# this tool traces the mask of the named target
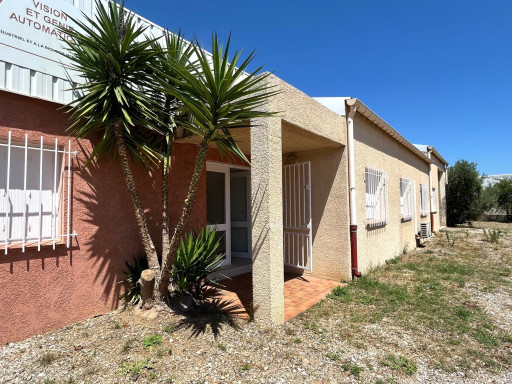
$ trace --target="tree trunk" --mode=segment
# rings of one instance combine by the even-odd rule
[[[119,123],[114,126],[115,135],[122,168],[126,183],[132,202],[135,212],[136,219],[150,269],[155,270],[159,270],[159,264],[157,254],[149,232],[144,211],[136,186],[132,171],[130,167],[125,141],[122,130],[123,130],[122,126]]]
[[[161,196],[162,222],[161,226],[162,242],[162,265],[169,252],[170,235],[169,231],[168,204],[168,182],[172,150],[173,132],[176,128],[173,120],[171,116],[171,104],[174,98],[167,94],[165,97],[163,127],[162,128],[165,132],[165,138],[162,164],[161,183]],[[160,301],[160,295],[158,295],[160,281],[161,271],[160,268],[156,271],[155,286],[155,300]]]
[[[140,308],[145,309],[151,309],[153,306],[153,300],[155,281],[156,276],[155,271],[151,270],[152,269],[142,270],[141,276],[137,283],[140,285],[141,295],[141,301]]]
[[[162,213],[162,265],[168,256],[170,248],[169,217],[168,216],[168,181],[170,168],[171,146],[170,137],[167,143],[166,149],[162,165],[162,171],[161,175],[162,181],[161,195]],[[157,301],[161,295],[158,295],[160,282],[161,271],[159,269],[156,275],[155,284],[155,298]]]
[[[179,221],[175,228],[173,236],[171,240],[167,257],[162,259],[162,264],[161,277],[159,285],[159,293],[161,298],[163,298],[167,295],[170,279],[170,274],[174,259],[178,249],[180,241],[183,235],[185,228],[188,223],[189,219],[195,200],[198,186],[206,160],[207,153],[211,139],[207,137],[201,142],[196,159],[194,170],[185,202],[185,204]]]

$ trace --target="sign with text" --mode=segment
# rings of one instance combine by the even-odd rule
[[[83,12],[89,16],[92,14],[93,0],[0,0],[0,60],[15,64],[20,66],[61,78],[73,75],[65,70],[68,62],[64,54],[63,39],[69,39],[68,35],[58,28],[72,29],[74,24],[71,18],[83,20]]]

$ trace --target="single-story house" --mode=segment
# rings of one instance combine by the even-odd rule
[[[269,111],[281,111],[277,116],[253,121],[255,128],[236,130],[233,134],[241,149],[251,160],[251,164],[231,163],[221,158],[215,148],[210,149],[189,229],[212,225],[225,234],[224,273],[231,277],[252,271],[253,297],[257,320],[278,324],[284,321],[283,277],[285,272],[339,281],[361,276],[371,268],[416,246],[416,235],[427,237],[446,223],[445,191],[447,163],[433,147],[413,145],[357,98],[312,98],[272,74],[266,81],[280,90],[266,105]],[[36,47],[40,32],[7,16],[31,6],[32,2],[22,0],[16,3],[0,2],[0,29],[9,31],[0,35],[1,56],[0,61],[0,247],[0,278],[5,294],[0,296],[0,343],[17,340],[111,310],[119,305],[120,287],[117,282],[123,278],[124,262],[143,250],[119,163],[104,158],[96,165],[84,169],[85,159],[94,147],[95,139],[81,140],[67,136],[68,118],[60,107],[75,96],[66,90],[67,78],[55,62],[58,39],[50,34]],[[177,222],[193,168],[198,141],[192,136],[179,139],[173,149],[170,191],[170,212],[171,226]],[[155,241],[159,244],[159,193],[159,178],[152,175],[156,171],[134,166],[136,178]],[[50,0],[54,18],[68,13],[80,18],[79,10],[94,13],[93,1],[75,2]],[[140,23],[150,23],[153,33],[162,29],[139,17]],[[55,50],[41,48],[42,43],[53,45]]]

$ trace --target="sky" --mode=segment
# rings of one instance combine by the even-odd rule
[[[411,142],[433,145],[452,166],[459,158],[477,162],[480,172],[488,174],[512,173],[512,1],[508,0],[413,0],[261,1],[197,0],[193,1],[145,0],[125,0],[126,7],[161,26],[173,31],[182,30],[189,39],[195,36],[208,50],[213,30],[217,32],[221,40],[226,40],[231,32],[233,49],[242,49],[247,53],[256,50],[253,69],[262,66],[310,96],[344,96],[357,97]]]

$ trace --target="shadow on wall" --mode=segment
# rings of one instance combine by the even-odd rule
[[[415,168],[419,171],[424,172],[428,172],[429,164],[422,160],[412,152],[404,147],[398,142],[393,139],[367,119],[356,114],[354,133],[354,139],[358,142],[363,144],[370,148],[377,150],[390,157],[406,163],[410,166]],[[370,160],[365,166],[373,166],[383,168],[385,169],[384,164],[372,164]]]
[[[134,213],[134,209],[126,185],[119,161],[115,160],[110,161],[102,160],[99,165],[92,164],[84,169],[85,159],[81,165],[80,176],[88,187],[83,187],[74,196],[81,212],[79,220],[87,224],[81,225],[88,232],[79,234],[83,242],[84,253],[93,263],[90,272],[95,274],[94,282],[102,285],[105,304],[110,299],[110,307],[118,307],[121,287],[117,282],[124,279],[125,260],[131,262],[133,257],[144,252],[142,243]],[[197,150],[197,146],[188,144],[176,144],[173,148],[174,153],[171,164],[169,191],[169,220],[171,234],[179,219],[192,175]],[[132,163],[132,169],[141,201],[144,207],[150,233],[158,254],[161,255],[161,177],[159,168],[152,169]],[[186,231],[198,230],[205,224],[206,208],[206,187],[204,169],[198,188],[198,192]],[[84,160],[88,155],[88,151],[81,146]]]
[[[298,163],[306,161],[311,161],[311,189],[312,227],[313,249],[315,249],[315,241],[325,241],[326,235],[330,230],[332,236],[339,237],[340,229],[337,225],[332,225],[331,222],[336,214],[343,215],[348,213],[348,203],[346,207],[339,206],[342,200],[340,194],[347,185],[342,186],[341,190],[336,190],[335,185],[336,177],[343,162],[344,148],[323,148],[307,151],[301,151],[296,153]],[[286,270],[291,273],[301,275],[305,273],[303,269],[286,266]],[[330,202],[332,208],[333,201],[337,203],[335,213],[327,207]],[[318,239],[320,225],[324,225]],[[284,154],[283,159],[288,158],[288,154]]]
[[[72,266],[72,254],[74,250],[80,250],[78,244],[73,244],[76,240],[72,240],[72,244],[69,249],[66,248],[65,244],[57,244],[54,251],[51,244],[45,244],[41,246],[41,251],[37,252],[37,243],[32,243],[26,246],[25,252],[23,253],[21,248],[10,248],[7,255],[3,254],[4,250],[3,245],[1,251],[0,264],[10,264],[10,273],[14,275],[14,263],[26,262],[26,271],[29,272],[35,268],[39,268],[43,270],[48,267],[48,263],[54,263],[57,268],[60,266],[62,258],[67,258],[69,251],[69,262]]]
[[[388,225],[380,225],[378,226],[372,227],[368,226],[364,226],[364,227],[366,230],[367,238],[371,238],[372,237],[377,236],[386,232],[387,226]]]
[[[125,260],[131,261],[133,257],[143,252],[142,246],[133,208],[119,162],[102,160],[99,166],[93,163],[86,168],[83,168],[87,154],[85,149],[81,147],[84,156],[79,157],[83,160],[80,166],[80,176],[88,187],[75,191],[76,206],[80,206],[80,212],[75,221],[82,229],[78,239],[83,239],[83,254],[92,262],[89,273],[94,274],[94,283],[101,284],[105,305],[110,300],[110,308],[118,307],[121,287],[117,282],[124,279]],[[134,172],[139,192],[143,195],[151,195],[156,196],[157,190],[154,179],[142,174],[138,169]],[[157,225],[154,213],[155,209],[151,206],[146,211],[146,215],[152,236],[156,233],[155,229]],[[159,239],[152,237],[156,245],[160,243]],[[146,200],[142,204],[147,207]]]
[[[252,194],[253,197],[251,203],[251,227],[254,234],[254,230],[257,217],[260,215],[261,207],[265,198],[268,193],[268,185],[262,186],[260,183],[255,193]],[[252,244],[252,259],[253,263],[258,258],[261,248],[268,237],[269,229],[267,226],[266,228],[258,233],[258,237],[255,241],[253,237]]]

